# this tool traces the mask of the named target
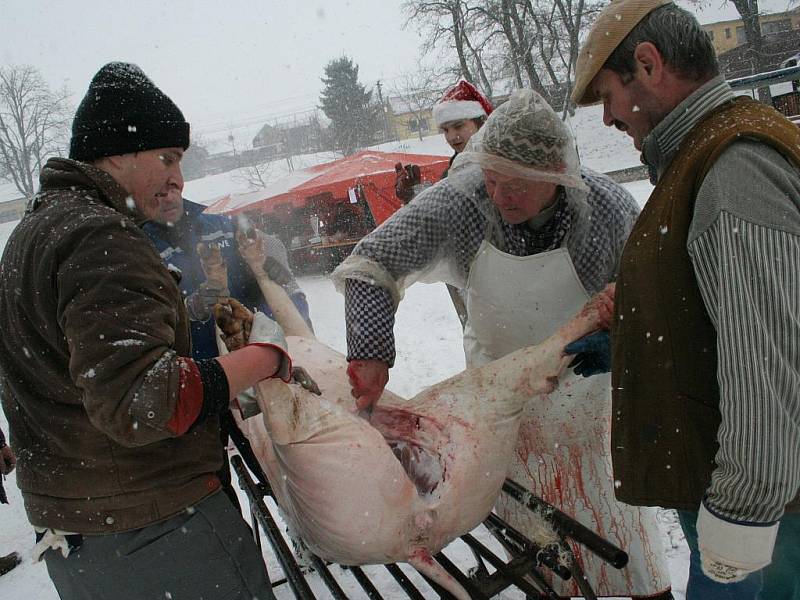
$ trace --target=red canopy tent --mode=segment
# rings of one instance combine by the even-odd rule
[[[403,205],[395,194],[396,163],[419,165],[422,182],[432,183],[439,180],[448,165],[449,158],[444,156],[384,152],[365,150],[344,158],[297,171],[270,184],[267,188],[243,194],[230,194],[219,199],[207,208],[205,212],[232,215],[245,213],[254,221],[279,234],[283,238],[296,266],[319,262],[319,257],[323,258],[324,268],[330,268],[345,256],[359,239],[394,213]]]
[[[329,194],[333,200],[347,199],[349,190],[361,186],[376,223],[380,224],[403,205],[394,193],[395,165],[399,162],[406,164],[413,163],[420,167],[422,182],[436,182],[448,166],[449,157],[434,155],[391,153],[369,150],[364,150],[353,155],[307,168],[284,177],[262,190],[240,194],[230,194],[222,197],[209,206],[206,212],[233,215],[245,212],[260,212],[266,214],[285,211],[289,207],[304,207],[311,198]]]

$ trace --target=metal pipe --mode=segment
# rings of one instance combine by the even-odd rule
[[[385,567],[401,587],[412,600],[425,600],[425,598],[413,584],[409,578],[405,575],[397,564],[393,563],[384,565]]]
[[[558,600],[557,594],[540,578],[538,573],[531,577],[537,585],[530,584],[524,577],[534,571],[535,559],[531,557],[522,557],[512,558],[510,562],[506,563],[470,534],[465,534],[461,539],[485,560],[495,568],[495,574],[488,576],[491,580],[496,581],[503,586],[498,589],[494,589],[490,592],[492,596],[506,588],[510,582],[515,585],[528,596],[539,597],[544,593],[548,599]],[[538,587],[540,583],[545,585]]]
[[[335,600],[348,600],[348,596],[339,585],[338,582],[331,573],[324,561],[316,555],[311,554],[311,562],[313,567],[332,594]]]
[[[364,590],[370,600],[383,600],[383,598],[369,578],[360,567],[354,566],[347,567],[355,577],[355,578]]]
[[[768,85],[797,80],[800,80],[800,66],[794,66],[775,70],[728,80],[728,83],[732,89],[753,89],[764,85]]]
[[[269,512],[263,500],[263,494],[257,494],[257,487],[247,473],[241,457],[234,455],[231,459],[231,463],[239,479],[240,485],[245,492],[251,504],[258,508],[258,520],[261,524],[273,550],[296,597],[302,600],[314,600],[315,598],[284,539],[276,523]]]
[[[603,538],[574,519],[548,503],[534,495],[512,480],[506,479],[502,489],[506,493],[516,501],[541,514],[544,519],[552,524],[556,531],[564,537],[568,537],[579,543],[616,568],[621,569],[628,563],[628,556],[625,551]]]
[[[445,570],[463,587],[467,590],[473,600],[483,600],[487,598],[486,594],[476,586],[474,582],[469,578],[454,564],[450,560],[443,552],[439,552],[434,557]]]
[[[544,549],[526,537],[516,529],[492,512],[484,523],[501,543],[503,543],[507,550],[513,554],[533,553],[539,562],[551,570],[563,580],[568,581],[572,575],[569,569]],[[568,546],[564,543],[564,550],[571,552]]]

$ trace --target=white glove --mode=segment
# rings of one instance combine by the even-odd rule
[[[234,400],[233,406],[239,411],[241,419],[244,420],[262,413],[258,404],[257,395],[255,388],[251,387],[238,394]]]
[[[745,525],[728,522],[712,514],[705,506],[701,505],[697,521],[698,543],[700,551],[702,569],[706,576],[719,583],[732,583],[742,581],[751,573],[759,570],[770,564],[779,524],[763,525]]]
[[[273,377],[277,377],[287,383],[291,380],[292,363],[287,348],[284,332],[278,323],[271,319],[261,312],[255,312],[253,319],[250,334],[248,340],[248,345],[253,345],[270,346],[280,351],[282,355],[281,363],[277,371]]]

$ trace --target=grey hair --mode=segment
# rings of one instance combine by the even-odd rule
[[[719,75],[719,67],[711,39],[707,32],[703,30],[695,17],[689,12],[672,3],[654,9],[639,22],[616,48],[603,66],[618,73],[624,82],[631,81],[635,71],[634,51],[640,43],[651,42],[662,55],[667,66],[682,77],[699,83]]]

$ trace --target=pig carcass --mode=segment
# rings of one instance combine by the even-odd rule
[[[265,293],[284,327],[293,362],[304,367],[323,392],[320,397],[297,385],[269,379],[256,387],[263,418],[254,417],[241,424],[268,477],[276,499],[290,525],[313,552],[324,559],[346,565],[407,562],[461,599],[469,599],[467,592],[434,561],[431,556],[459,536],[472,530],[489,514],[500,492],[516,442],[523,405],[527,399],[552,391],[570,359],[562,351],[568,343],[598,328],[601,301],[593,300],[554,335],[538,346],[525,348],[479,368],[470,369],[425,390],[408,400],[386,391],[368,420],[356,414],[343,356],[316,339],[300,318],[281,319],[293,305],[277,284]],[[223,331],[231,325],[218,318]]]

